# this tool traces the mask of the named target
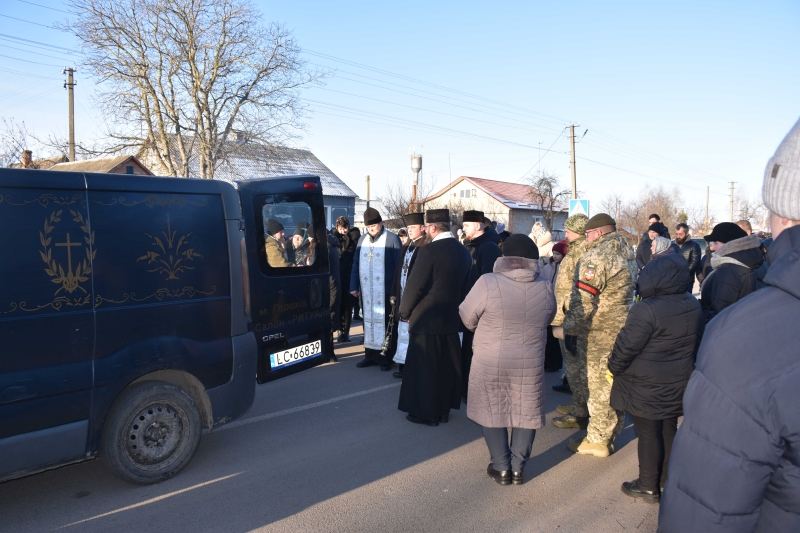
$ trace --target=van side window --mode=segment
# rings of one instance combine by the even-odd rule
[[[310,267],[316,263],[318,243],[314,228],[312,209],[307,203],[300,201],[287,202],[281,200],[280,195],[268,197],[262,208],[265,247],[267,262],[271,268],[297,268]]]

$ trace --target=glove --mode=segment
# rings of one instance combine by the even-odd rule
[[[564,339],[565,347],[573,354],[577,354],[577,336],[566,335]]]
[[[607,369],[606,371],[606,375],[605,376],[610,385],[613,385],[614,376],[613,375],[610,371],[610,370]]]

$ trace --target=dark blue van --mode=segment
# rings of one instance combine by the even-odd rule
[[[211,429],[243,415],[252,404],[257,385],[321,364],[331,351],[327,246],[321,184],[317,176],[300,176],[248,181],[236,187],[221,181],[193,179],[4,169],[0,171],[0,396],[0,481],[99,456],[116,475],[135,484],[159,482],[178,473],[194,456],[204,427]],[[275,220],[283,227],[286,263],[271,265],[265,250]]]

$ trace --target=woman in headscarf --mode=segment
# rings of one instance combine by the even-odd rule
[[[509,237],[504,243],[502,256],[495,261],[493,272],[480,277],[459,308],[461,319],[468,329],[475,332],[472,363],[470,371],[467,416],[483,427],[484,435],[491,457],[486,473],[500,485],[522,484],[524,467],[529,458],[536,430],[545,424],[545,399],[543,373],[547,327],[555,316],[555,301],[552,284],[539,276],[538,249],[528,236],[517,234]]]
[[[314,247],[308,235],[308,228],[297,227],[292,238],[292,244],[294,252],[294,266],[308,266],[313,264],[314,260]]]

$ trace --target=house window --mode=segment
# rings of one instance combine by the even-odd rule
[[[472,190],[461,190],[459,196],[463,198],[470,198],[474,196],[475,195],[475,191],[474,189]]]
[[[127,167],[126,165],[126,174],[134,174],[134,168],[132,165],[128,165]]]

